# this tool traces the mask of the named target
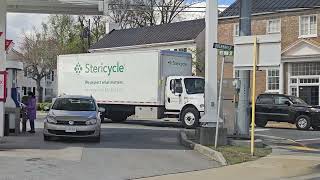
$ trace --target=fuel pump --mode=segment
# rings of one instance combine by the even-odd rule
[[[18,61],[9,60],[6,62],[7,78],[7,96],[5,106],[5,112],[6,118],[8,118],[10,132],[14,132],[15,134],[19,133],[20,129],[20,116],[19,91],[17,77],[17,72],[21,70],[23,70],[23,63]]]

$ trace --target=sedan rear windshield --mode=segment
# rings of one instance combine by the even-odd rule
[[[94,100],[90,99],[72,98],[60,98],[56,99],[53,106],[52,105],[52,109],[56,110],[73,111],[96,111],[96,106]]]

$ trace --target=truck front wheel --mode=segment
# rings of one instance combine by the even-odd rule
[[[182,113],[180,119],[180,120],[185,128],[189,129],[192,128],[196,128],[199,124],[199,116],[200,118],[199,111],[197,109],[193,108],[186,108]]]

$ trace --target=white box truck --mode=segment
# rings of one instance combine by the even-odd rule
[[[204,78],[192,76],[192,59],[190,53],[167,51],[142,51],[140,52],[129,52],[121,53],[117,52],[64,55],[59,56],[57,64],[58,78],[58,93],[70,95],[91,95],[96,99],[99,106],[106,109],[102,116],[110,119],[115,122],[123,122],[130,116],[134,115],[138,119],[149,119],[176,118],[181,121],[186,128],[191,128],[196,127],[199,123],[199,119],[204,109]]]

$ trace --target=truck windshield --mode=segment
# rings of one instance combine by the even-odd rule
[[[54,110],[74,111],[95,111],[96,109],[95,102],[91,99],[70,98],[69,98],[58,98],[54,103],[53,107],[51,108]]]
[[[205,83],[204,79],[200,78],[188,78],[184,79],[184,82],[187,94],[203,94],[204,92],[204,87]]]
[[[307,105],[307,103],[301,99],[297,97],[293,96],[291,96],[290,99],[291,100],[293,104],[302,105]]]

